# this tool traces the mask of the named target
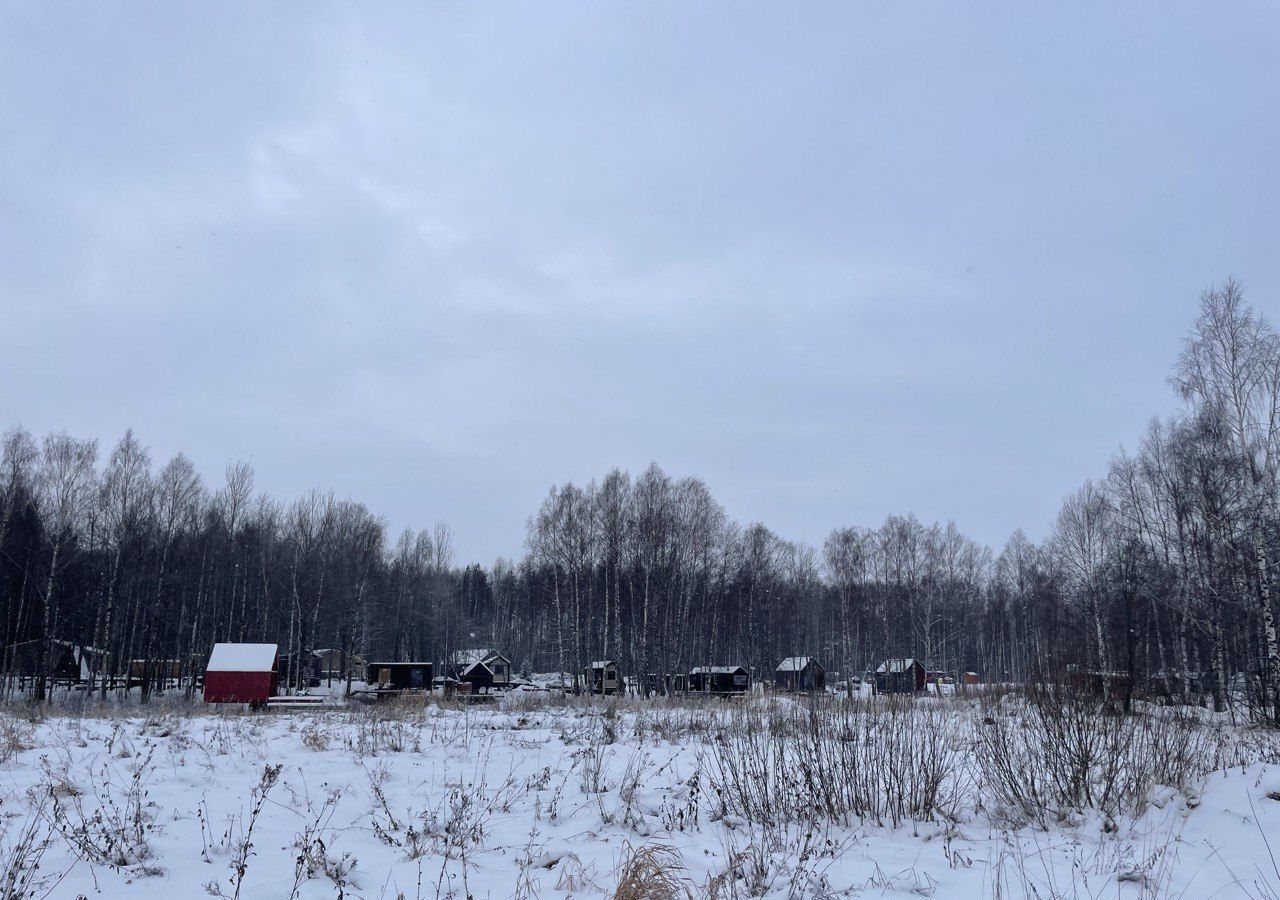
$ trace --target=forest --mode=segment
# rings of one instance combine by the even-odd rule
[[[447,524],[392,535],[376,510],[318,489],[288,501],[257,492],[251,465],[232,461],[221,484],[206,484],[186,455],[158,461],[131,430],[110,447],[59,431],[38,439],[19,426],[5,432],[0,477],[0,601],[4,602],[2,671],[30,676],[35,699],[48,696],[44,676],[59,640],[101,650],[101,694],[112,692],[131,660],[176,660],[187,674],[200,670],[213,641],[274,641],[295,654],[329,647],[349,658],[444,659],[452,650],[477,645],[499,646],[522,672],[580,672],[590,659],[613,658],[629,673],[686,671],[693,665],[735,663],[766,676],[782,657],[809,653],[845,677],[892,656],[922,657],[932,670],[976,672],[993,683],[1062,679],[1070,670],[1127,675],[1138,686],[1275,721],[1280,714],[1280,657],[1274,620],[1275,561],[1280,557],[1280,336],[1232,280],[1205,292],[1169,379],[1180,411],[1151,421],[1131,449],[1068,495],[1041,543],[1016,530],[998,550],[966,538],[955,522],[927,523],[906,512],[876,526],[837,524],[819,549],[785,539],[761,523],[734,523],[700,478],[670,476],[655,463],[639,475],[615,470],[586,485],[555,485],[529,520],[522,559],[459,565]],[[25,647],[38,647],[34,673]]]

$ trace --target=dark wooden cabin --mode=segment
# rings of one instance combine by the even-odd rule
[[[349,674],[358,679],[368,669],[364,660],[358,655],[346,652],[340,649],[316,649],[314,654],[318,662],[319,676],[323,681],[341,681],[346,679]]]
[[[587,692],[591,694],[608,695],[616,695],[621,693],[622,681],[617,664],[613,660],[592,661],[584,671],[584,679]]]
[[[1094,697],[1102,697],[1114,701],[1122,701],[1134,695],[1134,681],[1128,673],[1090,670],[1071,670],[1068,675],[1068,683],[1075,692],[1083,696]]]
[[[884,660],[875,671],[875,688],[878,693],[893,694],[922,692],[925,688],[926,680],[926,670],[921,662],[913,658],[899,658]]]
[[[722,666],[697,666],[689,673],[688,688],[691,693],[700,693],[716,695],[734,695],[747,693],[750,688],[750,673],[741,666],[726,665]]]
[[[89,682],[102,673],[104,655],[102,651],[54,638],[46,643],[44,666],[46,677],[55,684],[72,685]],[[8,667],[10,674],[22,680],[34,680],[40,676],[40,640],[31,640],[11,645],[8,649]]]
[[[294,652],[281,654],[280,662],[281,682],[290,687],[315,687],[321,684],[321,670],[320,659],[315,651],[298,653]]]
[[[666,696],[676,696],[688,694],[688,675],[681,673],[650,673],[645,676],[648,690],[651,695]]]
[[[161,690],[173,687],[177,687],[182,675],[182,662],[176,659],[135,659],[130,661],[127,681],[129,689],[140,686]]]
[[[490,647],[456,651],[450,658],[447,676],[457,682],[470,684],[472,693],[487,693],[491,688],[506,689],[511,687],[511,661]]]
[[[813,657],[802,656],[785,659],[775,670],[774,686],[777,690],[789,692],[820,691],[825,690],[825,668]]]
[[[369,688],[380,694],[393,694],[423,692],[431,690],[433,664],[426,662],[373,662],[366,665],[366,683]]]

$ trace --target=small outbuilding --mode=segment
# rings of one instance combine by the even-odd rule
[[[620,693],[622,682],[617,664],[611,660],[592,661],[584,671],[584,677],[587,692],[591,694],[608,695],[616,695]]]
[[[795,692],[810,691],[821,691],[825,689],[825,669],[815,658],[806,656],[786,658],[775,670],[775,688],[781,691]]]
[[[961,684],[965,686],[979,685],[980,679],[978,672],[967,671],[962,674]]]
[[[203,693],[205,703],[247,703],[254,707],[265,706],[269,698],[277,693],[279,674],[278,645],[273,643],[216,643],[213,648],[205,673]]]
[[[104,656],[102,651],[64,640],[52,639],[45,642],[44,673],[49,680],[56,684],[74,685],[89,682],[102,673]],[[11,645],[8,649],[8,672],[22,679],[36,679],[41,675],[40,654],[42,642],[37,639]]]
[[[423,692],[431,690],[432,680],[433,664],[425,662],[373,662],[366,665],[366,685],[380,694],[389,693]]]
[[[875,671],[875,686],[878,693],[892,694],[921,692],[925,689],[926,679],[926,670],[921,662],[913,658],[898,658],[884,660]]]
[[[691,670],[688,681],[688,690],[692,693],[702,693],[720,695],[746,694],[750,688],[750,674],[744,667],[735,665],[721,665],[719,666],[699,666]]]

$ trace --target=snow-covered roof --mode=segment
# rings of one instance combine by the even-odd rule
[[[917,661],[913,658],[901,658],[899,659],[889,659],[884,661],[876,670],[876,674],[887,674],[900,673],[906,671],[914,666]]]
[[[478,662],[485,663],[496,661],[510,662],[509,660],[493,648],[474,648],[472,649],[458,650],[453,653],[451,660],[453,664],[463,666],[471,666]]]
[[[213,648],[207,668],[208,672],[253,672],[272,671],[275,665],[278,646],[273,643],[216,643]]]
[[[730,674],[745,670],[740,666],[700,666],[692,669],[691,674]]]
[[[462,665],[460,674],[464,676],[470,673],[477,668],[482,669],[492,675],[493,673],[489,666],[484,662],[477,660],[468,664]]]
[[[595,669],[603,669],[616,664],[611,660],[603,660],[601,661],[594,661],[590,663],[590,668]]]
[[[799,672],[806,668],[806,667],[813,658],[805,656],[787,658],[777,667],[776,671],[781,672]]]

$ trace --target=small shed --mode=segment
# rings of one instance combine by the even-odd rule
[[[653,695],[666,696],[678,696],[688,693],[688,675],[684,673],[650,673],[645,676],[648,692]]]
[[[724,695],[745,694],[750,690],[750,674],[743,666],[731,665],[720,665],[718,666],[699,666],[691,670],[688,681],[688,690],[692,692]]]
[[[775,670],[775,688],[782,691],[794,692],[807,691],[821,691],[825,689],[825,669],[815,658],[806,656],[786,658]]]
[[[617,664],[611,660],[592,661],[584,671],[587,693],[605,695],[615,695],[620,693],[621,680]]]
[[[966,686],[977,685],[980,683],[980,678],[977,672],[967,671],[962,674],[962,679],[961,683]]]
[[[129,688],[145,684],[159,688],[163,688],[177,684],[182,674],[181,661],[176,659],[134,659],[129,662],[128,677]]]
[[[205,673],[203,692],[205,703],[247,703],[254,707],[264,706],[269,698],[276,694],[278,687],[278,646],[273,643],[216,643],[213,648]]]
[[[360,673],[366,672],[367,667],[364,661],[359,655],[345,652],[340,649],[316,649],[314,654],[318,662],[320,678],[324,680],[344,680],[349,673],[354,677],[359,677]]]
[[[371,662],[366,667],[366,684],[375,691],[396,693],[426,691],[430,690],[432,683],[433,664],[425,662]]]
[[[926,670],[921,662],[913,658],[899,658],[884,660],[875,671],[875,686],[878,693],[894,694],[901,693],[916,693],[924,690],[926,682]]]
[[[1108,700],[1119,701],[1132,696],[1134,687],[1133,679],[1128,673],[1097,670],[1082,670],[1076,669],[1069,672],[1068,683],[1073,690],[1081,695],[1091,697],[1103,697]]]

